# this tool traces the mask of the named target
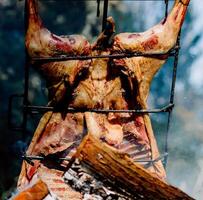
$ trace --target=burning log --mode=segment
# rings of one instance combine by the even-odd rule
[[[118,152],[114,149],[108,147],[103,141],[103,143],[96,138],[89,134],[85,138],[80,147],[78,151],[79,157],[82,161],[89,164],[98,172],[103,176],[115,181],[115,183],[122,188],[123,187],[128,190],[132,194],[131,199],[193,199],[178,189],[174,187],[167,184],[159,179],[155,176],[154,176],[142,167],[136,164],[126,155]]]
[[[45,196],[49,196],[49,192],[47,188],[46,184],[59,190],[55,190],[55,194],[59,197],[60,192],[67,193],[60,198],[65,199],[107,199],[119,199],[123,200],[136,199],[182,199],[187,200],[193,199],[177,188],[169,185],[147,171],[140,165],[134,163],[132,159],[130,159],[128,155],[118,152],[114,148],[110,148],[105,142],[102,142],[89,133],[83,140],[73,158],[78,158],[71,167],[64,175],[64,180],[60,178],[60,171],[57,177],[56,169],[54,174],[53,169],[49,170],[45,166],[41,167],[41,178],[44,182],[41,180],[15,197],[14,200],[23,199],[28,199],[27,196],[32,200],[41,199]],[[59,183],[57,188],[54,184]],[[53,183],[49,184],[52,178]],[[50,196],[49,198],[53,199],[55,198]],[[64,182],[66,187],[64,189]]]

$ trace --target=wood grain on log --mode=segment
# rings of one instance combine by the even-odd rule
[[[169,185],[161,180],[157,178],[137,164],[134,163],[127,155],[120,153],[113,148],[97,139],[89,133],[80,146],[78,153],[80,160],[86,163],[88,163],[97,171],[103,176],[114,180],[117,182],[122,184],[134,195],[135,199],[175,199],[188,200],[193,199],[179,189],[173,186]]]

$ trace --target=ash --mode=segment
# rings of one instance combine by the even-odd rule
[[[122,188],[119,184],[111,181],[96,173],[91,167],[84,163],[80,163],[77,159],[72,165],[70,169],[64,174],[64,179],[67,184],[77,191],[81,192],[83,195],[83,200],[129,200],[134,199],[131,194],[123,189]]]

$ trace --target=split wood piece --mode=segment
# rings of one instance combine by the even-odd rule
[[[135,198],[148,199],[174,199],[189,200],[193,199],[179,189],[173,186],[169,185],[157,178],[151,174],[146,170],[139,165],[134,163],[127,155],[120,153],[113,148],[106,144],[102,142],[90,134],[88,134],[84,139],[80,146],[78,150],[78,156],[80,160],[91,165],[92,169],[93,168],[103,176],[110,179],[115,181],[122,185],[128,190],[132,193]]]
[[[13,198],[11,199],[16,200],[41,200],[45,198],[49,193],[47,185],[41,180],[38,180],[33,186],[25,190],[17,195]]]

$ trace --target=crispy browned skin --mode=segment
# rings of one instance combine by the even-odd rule
[[[64,55],[106,55],[121,52],[166,53],[166,56],[150,58],[144,57],[140,57],[117,59],[102,58],[85,61],[72,61],[54,62],[35,65],[36,68],[40,70],[45,77],[47,81],[49,92],[49,105],[59,106],[64,109],[67,107],[82,108],[121,109],[147,109],[146,102],[150,87],[151,81],[155,74],[165,62],[167,58],[167,52],[175,45],[178,34],[184,19],[187,8],[188,0],[184,0],[184,5],[178,0],[175,1],[174,6],[167,19],[143,33],[123,33],[117,34],[111,42],[112,35],[116,29],[112,18],[108,18],[108,25],[105,31],[101,33],[95,43],[91,46],[83,36],[56,36],[43,27],[42,23],[38,15],[36,5],[34,0],[28,0],[28,28],[26,36],[26,46],[30,57],[50,57]],[[144,115],[120,113],[116,113],[102,114],[89,112],[83,113],[67,113],[69,114],[48,112],[42,118],[27,152],[28,155],[56,155],[71,158],[74,154],[86,131],[105,142],[119,152],[126,153],[133,161],[140,160],[150,160],[159,157],[159,153],[151,125],[149,115],[145,114]],[[58,164],[54,163],[49,164],[38,161],[34,161],[35,165],[31,167],[28,163],[24,162],[18,184],[19,188],[23,188],[30,183],[36,174],[46,183],[52,192],[58,191],[51,187],[53,181],[52,174],[56,173],[61,185],[68,188],[62,180],[63,170],[60,168],[67,166],[66,162]],[[161,162],[159,161],[152,166],[142,165],[147,169],[161,179],[165,180],[165,171]],[[68,199],[63,192],[56,193],[63,199]],[[50,171],[50,180],[46,179],[43,174]],[[61,173],[57,172],[52,166],[58,169]],[[84,126],[86,123],[87,129]]]

